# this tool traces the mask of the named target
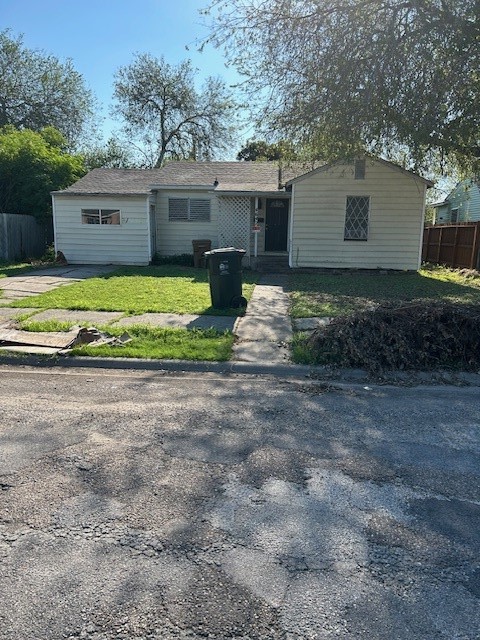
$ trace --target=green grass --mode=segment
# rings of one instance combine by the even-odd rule
[[[104,311],[120,311],[132,314],[155,312],[186,314],[239,315],[242,311],[234,310],[216,310],[211,307],[211,302],[207,270],[175,266],[153,266],[149,267],[125,267],[100,277],[93,278],[74,284],[60,287],[49,292],[15,302],[10,306],[19,307],[35,307],[45,309],[62,309]],[[256,275],[251,272],[244,272],[243,295],[249,300],[256,281]]]
[[[104,345],[98,346],[86,345],[73,348],[70,354],[80,356],[158,359],[199,360],[212,361],[227,361],[230,357],[234,338],[231,332],[219,332],[213,329],[202,330],[197,328],[193,330],[165,328],[155,328],[142,325],[134,325],[127,328],[106,326],[98,329],[112,335],[119,336],[127,332],[133,340],[122,346],[114,346]],[[71,322],[25,320],[20,325],[23,330],[34,331],[67,331],[75,324]]]
[[[472,278],[461,274],[457,271],[441,267],[421,269],[418,273],[375,274],[371,275],[355,272],[336,275],[320,274],[294,274],[289,277],[289,288],[291,295],[291,315],[295,318],[322,316],[334,317],[368,309],[380,304],[396,302],[400,303],[430,300],[452,302],[460,304],[480,304],[480,278]]]

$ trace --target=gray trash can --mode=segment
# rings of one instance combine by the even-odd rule
[[[237,308],[247,305],[247,301],[242,295],[242,259],[246,252],[245,250],[232,247],[211,250],[205,253],[209,274],[209,278],[212,306],[221,309],[232,307]]]

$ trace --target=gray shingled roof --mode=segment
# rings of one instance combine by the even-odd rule
[[[277,162],[171,162],[161,169],[95,169],[66,189],[57,193],[73,195],[117,194],[121,195],[148,194],[153,187],[170,186],[213,186],[215,181],[218,181],[217,191],[241,191],[278,192],[279,174]],[[281,179],[283,184],[293,178],[307,172],[312,168],[299,164],[283,169]]]

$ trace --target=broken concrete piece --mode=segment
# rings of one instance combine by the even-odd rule
[[[0,349],[5,350],[31,353],[58,354],[63,355],[69,353],[72,347],[84,344],[99,345],[103,344],[122,345],[130,341],[131,337],[126,332],[119,337],[111,336],[101,332],[96,327],[83,327],[75,326],[67,332],[31,332],[19,330],[11,327],[0,327]]]

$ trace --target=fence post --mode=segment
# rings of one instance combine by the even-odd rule
[[[455,268],[457,267],[456,260],[457,254],[458,234],[458,223],[455,227],[455,231],[454,242],[452,260],[452,267]]]
[[[423,261],[425,262],[429,262],[430,250],[430,231],[432,227],[428,227],[424,230],[427,232],[427,237],[425,243],[425,247]]]
[[[476,222],[475,227],[473,243],[470,268],[473,269],[478,269],[480,265],[479,266],[480,252],[480,236],[479,232],[480,222]]]
[[[439,235],[438,244],[437,254],[436,263],[439,264],[440,262],[440,255],[442,243],[443,235],[443,227],[440,227],[440,231]]]

